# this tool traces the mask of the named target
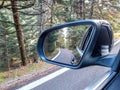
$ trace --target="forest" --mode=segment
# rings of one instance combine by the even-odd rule
[[[3,74],[4,72],[13,70],[13,69],[17,70],[16,69],[27,66],[28,65],[32,65],[35,63],[40,63],[39,65],[43,64],[43,63],[40,59],[37,53],[36,47],[38,38],[43,31],[48,28],[62,23],[67,22],[78,20],[91,19],[98,19],[107,20],[112,26],[113,31],[115,35],[118,35],[114,38],[118,38],[120,35],[117,33],[120,33],[119,29],[120,27],[120,1],[118,0],[0,0],[0,51],[0,78],[5,77],[3,78],[7,77],[6,74]],[[0,83],[4,80],[0,79]]]

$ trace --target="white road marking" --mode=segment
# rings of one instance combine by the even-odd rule
[[[119,42],[120,44],[120,39],[118,40],[114,43],[114,46],[118,44]]]
[[[59,51],[57,55],[50,60],[54,60],[60,55],[61,51],[59,47]]]
[[[65,68],[61,69],[55,72],[44,77],[31,83],[24,86],[16,90],[30,90],[48,81],[54,78],[67,71],[71,69],[68,68]]]

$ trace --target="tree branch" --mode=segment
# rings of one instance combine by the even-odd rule
[[[22,14],[27,15],[31,15],[29,16],[34,15],[40,15],[48,11],[49,10],[44,10],[46,11],[42,11],[39,13],[27,13],[20,11],[18,11]]]
[[[41,26],[38,24],[19,24],[22,26]],[[14,25],[15,25],[17,24],[10,21],[6,21],[0,20],[0,22],[13,24]]]
[[[1,34],[0,35],[1,36],[9,35],[12,34],[16,33],[16,31],[12,31],[14,32],[8,33],[8,32]]]
[[[35,0],[34,1],[34,2],[27,5],[21,6],[22,5],[17,5],[18,9],[17,7],[18,10],[29,8],[33,6],[34,6],[35,2]]]
[[[34,6],[35,2],[35,0],[34,1],[28,4],[23,6],[21,5],[17,5],[17,9],[19,10],[29,8],[33,6]],[[0,6],[0,9],[4,8],[11,9],[11,4],[4,5],[4,1],[6,0],[3,0]],[[25,1],[23,0],[19,0],[20,1]],[[14,1],[18,1],[18,0],[14,0]]]
[[[3,7],[4,3],[4,0],[3,0],[0,6],[0,8]]]
[[[12,21],[6,21],[0,20],[0,22],[7,23],[14,24],[12,25],[16,24],[11,22]]]

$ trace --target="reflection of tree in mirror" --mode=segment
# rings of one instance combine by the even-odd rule
[[[69,32],[69,29],[70,28],[66,27],[61,29],[61,34],[60,32],[61,36],[60,34],[61,43],[60,41],[61,44],[62,49],[63,48],[67,48],[67,43],[68,39],[67,41],[67,36]]]
[[[51,32],[48,36],[48,43],[49,41],[48,50],[49,52],[53,52],[55,50],[56,46],[56,41],[58,38],[58,37],[57,33],[53,32]]]
[[[52,58],[52,56],[54,56],[58,51],[56,43],[57,43],[58,37],[58,32],[54,31],[48,34],[44,43],[44,51],[46,56],[50,58]]]
[[[79,47],[81,43],[83,37],[90,26],[91,25],[78,25],[80,26],[65,27],[58,30],[53,31],[48,34],[45,41],[44,46],[44,51],[46,56],[50,59],[57,55],[60,49],[64,48],[65,49],[71,50],[75,56],[76,57],[72,60],[76,60],[76,64],[75,65],[79,62],[80,58],[81,58],[78,52],[79,51],[75,51],[77,46],[78,47]]]
[[[83,37],[86,32],[88,27],[89,27],[89,25],[86,25],[82,26],[77,26],[71,27],[70,31],[68,32],[67,39],[68,43],[67,41],[67,47],[68,45],[69,49],[75,49],[77,45],[78,46],[81,42]]]

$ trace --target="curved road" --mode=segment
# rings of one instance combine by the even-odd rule
[[[53,60],[56,61],[63,63],[62,62],[67,64],[71,64],[72,59],[73,61],[74,55],[71,53],[73,52],[67,49],[61,49],[63,48],[59,49],[60,50],[60,54]]]

